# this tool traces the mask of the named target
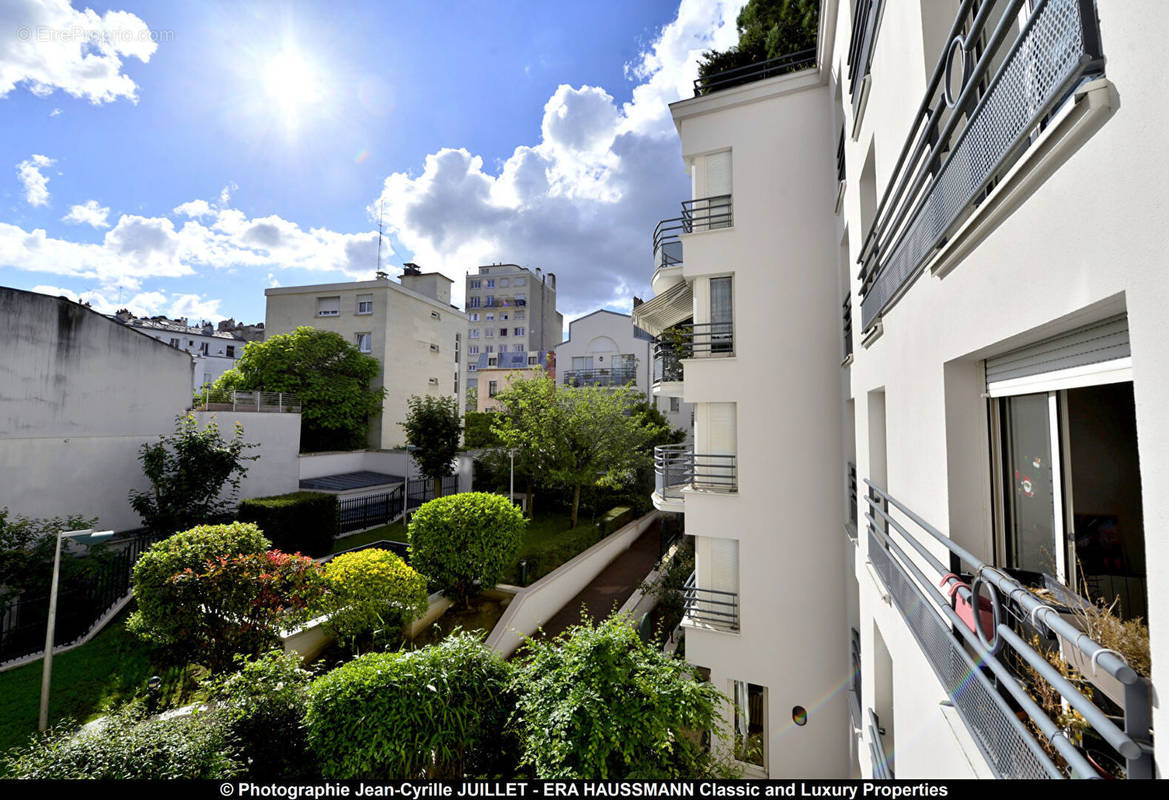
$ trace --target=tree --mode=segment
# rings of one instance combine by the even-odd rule
[[[0,604],[21,595],[30,597],[48,593],[57,534],[60,531],[82,530],[92,528],[98,520],[74,515],[66,518],[31,519],[20,516],[10,518],[7,507],[0,507]],[[86,572],[88,567],[96,565],[94,561],[68,556],[63,542],[60,578],[61,586],[76,585],[76,581]],[[102,544],[89,547],[86,554],[91,556],[105,551]]]
[[[704,78],[728,70],[755,64],[815,47],[817,43],[819,0],[749,0],[737,17],[739,40],[736,46],[724,51],[706,51],[699,63],[699,75]],[[737,82],[744,83],[756,78],[746,75]],[[719,88],[736,84],[732,81]]]
[[[256,460],[259,456],[245,456],[243,451],[256,445],[243,442],[243,428],[237,422],[233,439],[224,440],[214,420],[201,430],[193,414],[178,416],[174,435],[161,437],[157,443],[141,445],[139,459],[153,488],[148,492],[130,491],[130,505],[142,518],[145,525],[157,534],[168,535],[200,523],[212,522],[234,508],[240,482],[247,472],[243,462]]]
[[[493,418],[491,430],[502,446],[515,455],[515,469],[526,481],[526,507],[529,520],[534,517],[534,483],[537,475],[545,475],[552,463],[554,452],[552,426],[557,398],[557,388],[554,378],[542,375],[528,379],[513,380],[496,398],[501,410]]]
[[[346,663],[319,678],[311,684],[305,724],[310,743],[322,767],[322,777],[329,779],[402,779],[510,775],[513,768],[505,725],[513,703],[510,691],[510,666],[476,636],[457,632],[437,644],[414,651],[367,654]]]
[[[501,443],[491,427],[496,416],[494,412],[486,412],[468,411],[464,418],[464,445],[468,448],[489,448],[498,447]]]
[[[505,445],[515,449],[549,480],[572,489],[571,527],[577,527],[582,486],[618,487],[630,483],[635,477],[638,467],[648,463],[653,455],[650,443],[668,431],[647,415],[634,413],[641,395],[634,387],[558,387],[552,379],[544,377],[525,381],[515,381],[497,397],[507,410],[495,428]]]
[[[301,326],[291,333],[275,335],[262,342],[249,342],[235,368],[224,373],[212,387],[212,401],[224,401],[232,390],[258,390],[294,393],[302,403],[301,451],[356,449],[365,446],[369,418],[380,414],[385,388],[371,388],[370,382],[380,374],[381,366],[377,359],[361,352],[338,333]]]
[[[400,424],[406,431],[408,444],[414,447],[412,455],[422,474],[432,479],[435,498],[442,496],[442,478],[454,474],[453,463],[458,452],[460,435],[462,428],[456,397],[414,396],[407,398],[408,412],[406,420]]]
[[[368,549],[337,556],[325,566],[325,578],[329,591],[326,608],[330,613],[328,624],[336,633],[342,644],[354,651],[368,640],[377,649],[398,644],[402,627],[425,614],[428,606],[427,579],[389,550]]]
[[[667,656],[641,640],[628,618],[615,616],[595,625],[589,619],[551,641],[530,639],[526,644],[526,656],[514,677],[517,698],[514,722],[520,738],[521,764],[532,767],[539,779],[667,779],[713,777],[721,771],[701,742],[702,732],[720,730],[719,705],[727,699],[709,683],[696,680],[691,666]]]
[[[415,512],[408,530],[410,560],[412,566],[440,587],[456,605],[466,608],[469,598],[481,588],[490,587],[502,579],[518,548],[525,521],[520,511],[508,499],[496,494],[469,492],[434,499],[424,504]]]

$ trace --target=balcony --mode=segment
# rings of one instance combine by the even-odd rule
[[[710,323],[685,324],[672,327],[654,338],[654,366],[653,379],[655,386],[662,383],[683,381],[684,376],[683,359],[696,358],[729,357],[734,355],[734,322],[714,322]]]
[[[1002,176],[1017,163],[1053,111],[1065,101],[1083,80],[1102,74],[1104,63],[1092,0],[1039,0],[1021,26],[1017,23],[1023,0],[993,0],[979,4],[964,0],[941,54],[861,249],[862,330],[868,332],[913,283],[933,256],[975,211]],[[986,41],[977,51],[967,51],[964,43]]]
[[[733,204],[731,195],[720,195],[681,202],[682,215],[676,218],[666,219],[659,222],[653,232],[654,272],[681,265],[683,261],[680,235],[706,230],[731,227],[733,223]]]
[[[847,61],[848,67],[848,85],[855,121],[863,112],[862,101],[867,95],[870,69],[882,4],[882,0],[860,0],[855,4],[852,25],[852,33]]]
[[[695,79],[693,85],[695,98],[713,92],[764,79],[816,67],[816,48],[812,47],[807,49],[775,58],[722,71]]]
[[[587,369],[566,371],[563,375],[563,385],[575,387],[618,387],[636,383],[636,369],[623,367],[611,369]]]
[[[685,584],[682,592],[684,613],[683,621],[691,626],[737,633],[739,629],[739,606],[737,593],[726,591],[700,588],[696,586],[696,575],[692,572]]]
[[[1043,597],[1029,590],[1005,569],[986,565],[883,490],[867,481],[868,559],[991,769],[1001,778],[1153,777],[1150,684],[1133,670],[1116,651],[1105,649],[1074,624],[1076,606],[1087,608],[1087,602],[1050,579]],[[1088,681],[1099,687],[1109,680],[1116,688],[1120,702],[1113,707],[1103,689],[1079,691]],[[954,574],[960,566],[969,570],[970,582]],[[1068,664],[1083,663],[1082,678]],[[937,559],[940,544],[950,564]],[[948,585],[959,591],[945,594],[938,587]]]
[[[682,511],[683,490],[688,489],[711,492],[737,492],[737,456],[730,454],[695,454],[688,444],[656,446],[654,450],[655,472],[656,476],[654,502],[659,510]]]

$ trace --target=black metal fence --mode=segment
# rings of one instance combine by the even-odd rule
[[[416,508],[429,500],[434,499],[433,482],[432,478],[420,478],[408,480],[408,504],[410,509]],[[441,485],[443,496],[456,493],[458,488],[458,479],[457,475],[443,477]]]
[[[389,492],[355,498],[340,500],[338,504],[338,533],[346,533],[389,523],[403,514],[403,487],[400,486]]]
[[[143,551],[156,539],[146,532],[106,543],[101,556],[85,556],[100,561],[81,578],[61,587],[58,596],[54,641],[56,646],[68,645],[85,636],[99,619],[130,593],[132,568]],[[44,650],[49,600],[47,595],[32,597],[20,597],[0,606],[0,663],[40,653]]]

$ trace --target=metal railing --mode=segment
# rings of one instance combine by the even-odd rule
[[[693,624],[725,631],[739,631],[739,607],[738,594],[734,592],[700,588],[696,586],[696,573],[691,573],[684,586],[682,594],[684,618]]]
[[[684,374],[682,360],[690,358],[725,357],[734,355],[734,323],[730,322],[689,323],[672,327],[655,338],[653,353],[653,383],[683,380]]]
[[[870,707],[867,711],[867,721],[870,743],[870,755],[872,763],[872,778],[882,780],[891,780],[895,777],[889,763],[889,758],[886,754],[881,736],[886,731],[880,726],[878,717]]]
[[[836,155],[836,166],[838,183],[845,181],[846,177],[845,148],[845,128],[842,122],[838,139],[838,143]]]
[[[405,511],[403,500],[403,487],[399,486],[389,492],[339,500],[337,513],[339,534],[391,523],[402,515]]]
[[[620,367],[609,369],[587,369],[566,371],[563,376],[563,385],[577,387],[609,387],[629,385],[636,382],[637,374],[635,368]]]
[[[775,58],[722,71],[695,79],[693,83],[695,97],[715,91],[809,68],[816,67],[816,47],[807,49]]]
[[[1100,772],[1061,726],[1041,708],[1011,664],[1022,665],[1048,690],[1062,697],[1063,717],[1073,710],[1093,734],[1097,764],[1117,753],[1128,778],[1153,778],[1150,687],[1116,652],[1102,647],[1002,569],[985,564],[868,480],[868,557],[990,767],[1002,778],[1099,778]],[[1078,650],[1097,672],[1105,672],[1124,686],[1123,728],[1079,690],[1009,624],[1008,614],[1042,638],[1059,638],[1063,645]],[[965,565],[974,578],[963,596],[961,586],[952,600],[939,590],[955,572],[933,554],[942,545],[952,561]],[[965,604],[969,621],[958,614],[959,600]]]
[[[675,218],[661,220],[655,227],[653,234],[653,247],[655,271],[664,268],[679,265],[683,262],[683,252],[680,236],[698,231],[731,227],[733,223],[733,195],[720,195],[681,202],[682,215]]]
[[[411,478],[408,482],[408,502],[409,508],[413,509],[434,498],[433,478]],[[441,478],[441,490],[444,497],[458,492],[458,475],[452,475]]]
[[[853,343],[852,306],[851,293],[845,295],[842,306],[843,359],[847,360],[854,352]]]
[[[852,33],[847,61],[848,67],[848,86],[853,108],[854,120],[857,113],[863,80],[869,74],[881,8],[882,0],[859,0],[853,10]]]
[[[858,522],[858,505],[857,482],[857,472],[855,462],[847,462],[847,477],[846,475],[849,506],[849,520],[855,526]]]
[[[655,476],[655,491],[661,498],[679,499],[683,489],[690,488],[704,491],[737,492],[737,456],[729,454],[695,454],[690,444],[658,445],[654,450]]]
[[[276,413],[298,413],[302,410],[301,401],[297,396],[290,393],[277,392],[232,390],[227,402],[209,402],[209,395],[204,392],[204,409],[210,411],[222,411]]]
[[[1104,63],[1093,0],[1038,0],[1020,28],[1017,23],[1025,0],[964,0],[927,88],[863,244],[859,258],[862,287],[862,329],[867,331],[916,278],[927,261],[980,202],[994,181],[1015,164],[1049,114],[1069,96],[1082,79],[1102,73]],[[960,92],[954,97],[954,61],[961,71]],[[996,10],[997,24],[988,35],[989,21]],[[1018,27],[1018,34],[1008,43],[1008,35]]]

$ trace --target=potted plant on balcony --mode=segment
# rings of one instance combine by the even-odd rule
[[[1117,652],[1142,680],[1148,682],[1151,671],[1148,627],[1141,618],[1125,620],[1116,612],[1117,600],[1110,603],[1090,602],[1061,616],[1103,648]],[[1061,658],[1085,676],[1088,681],[1120,708],[1125,708],[1125,686],[1108,672],[1094,664],[1075,642],[1057,634]]]

